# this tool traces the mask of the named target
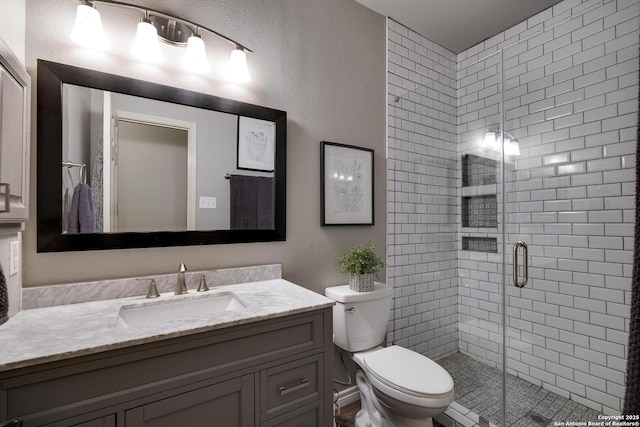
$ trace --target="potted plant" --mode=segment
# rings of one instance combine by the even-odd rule
[[[365,245],[357,247],[353,247],[345,254],[338,259],[337,265],[341,274],[350,274],[350,289],[359,292],[364,292],[373,291],[374,287],[374,279],[381,268],[385,266],[383,259],[375,255],[375,245],[370,242]]]

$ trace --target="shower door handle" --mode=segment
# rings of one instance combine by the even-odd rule
[[[527,284],[528,280],[528,248],[527,244],[521,241],[519,241],[514,244],[513,249],[513,283],[516,287],[521,288]],[[523,268],[524,276],[522,281],[518,281],[518,269],[519,271],[518,256],[520,246],[523,248]]]

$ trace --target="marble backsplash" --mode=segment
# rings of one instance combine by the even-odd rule
[[[26,288],[22,290],[22,310],[53,306],[128,297],[146,294],[149,287],[149,280],[139,281],[138,278],[155,279],[159,293],[173,291],[176,285],[177,273],[160,275],[77,283]],[[201,271],[186,271],[185,280],[188,290],[197,290],[203,272],[209,288],[224,285],[235,284],[282,278],[282,268],[281,264],[241,267]]]

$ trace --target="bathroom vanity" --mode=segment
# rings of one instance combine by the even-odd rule
[[[0,330],[3,350],[0,355],[0,420],[21,419],[24,426],[226,426],[325,426],[331,421],[332,333],[331,301],[315,293],[281,279],[234,285],[222,286],[202,295],[192,293],[186,296],[163,295],[158,300],[146,300],[142,297],[125,298],[22,311]],[[240,305],[213,309],[211,314],[160,321],[149,315],[150,324],[145,324],[146,309],[166,305],[230,299],[229,294],[238,300]],[[133,310],[142,313],[138,320],[122,315]]]

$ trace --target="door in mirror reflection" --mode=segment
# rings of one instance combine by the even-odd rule
[[[186,130],[141,123],[118,120],[116,124],[115,140],[117,149],[113,156],[112,165],[113,178],[116,185],[111,188],[111,209],[104,212],[112,215],[112,230],[104,230],[118,232],[163,230],[178,231],[189,229],[188,222],[192,223],[191,228],[195,223],[195,217],[188,221],[188,210],[190,214],[194,213],[194,209],[188,209],[187,190],[188,172],[188,134]]]

